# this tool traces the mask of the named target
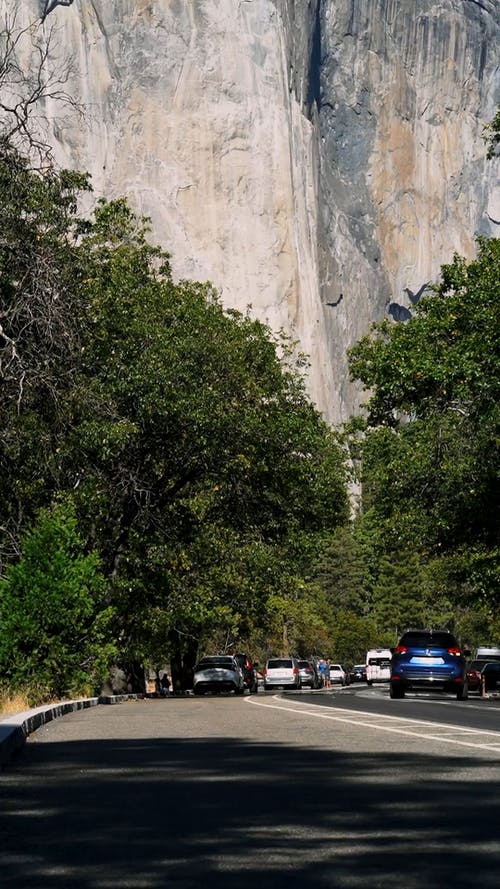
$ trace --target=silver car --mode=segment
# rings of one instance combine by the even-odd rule
[[[216,656],[208,656],[201,659],[194,669],[193,689],[194,695],[202,695],[208,692],[220,693],[225,692],[233,692],[237,695],[243,695],[245,688],[243,673],[236,659],[232,656],[220,655]]]
[[[292,688],[297,690],[302,687],[298,659],[291,657],[278,657],[268,659],[264,672],[264,689],[267,690],[273,688]]]

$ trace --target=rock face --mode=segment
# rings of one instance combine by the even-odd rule
[[[359,405],[360,395],[348,378],[346,350],[385,313],[404,320],[413,302],[456,251],[471,257],[476,233],[499,235],[498,161],[486,162],[482,128],[493,118],[500,95],[496,76],[500,35],[500,0],[251,0],[27,0],[16,13],[16,28],[33,22],[36,40],[49,41],[52,63],[61,66],[64,54],[73,61],[73,72],[64,87],[84,106],[84,122],[63,117],[59,101],[47,99],[43,108],[58,163],[91,171],[95,195],[127,195],[136,210],[152,218],[155,239],[171,252],[175,276],[214,282],[226,305],[249,310],[276,329],[284,327],[310,356],[309,391],[329,421],[345,420]],[[26,40],[17,49],[25,70],[36,64]],[[2,18],[14,9],[14,0],[0,0]]]

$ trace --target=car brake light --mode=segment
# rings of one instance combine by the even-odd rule
[[[298,668],[294,667],[293,670],[293,674],[296,675],[300,672],[299,671]]]
[[[264,668],[263,675],[266,676],[268,672],[267,668]]]
[[[402,646],[402,645],[396,647],[394,653],[397,654],[402,654],[407,653],[408,649],[406,646]]]
[[[448,649],[448,653],[449,653],[453,655],[460,655],[460,649],[456,647],[452,647]]]

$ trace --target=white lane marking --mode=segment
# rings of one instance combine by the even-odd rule
[[[342,708],[333,708],[322,705],[314,705],[312,709],[310,704],[299,701],[294,702],[294,707],[260,701],[248,696],[246,703],[278,710],[339,722],[370,728],[379,731],[420,738],[481,750],[486,750],[500,753],[500,733],[493,731],[456,727],[447,724],[413,719],[374,714],[364,711],[353,711]],[[491,736],[498,739],[497,744],[477,743],[441,735],[429,734],[424,729],[443,729],[465,735],[469,734]],[[352,715],[396,723],[408,723],[408,728],[400,728],[395,725],[384,725],[377,722],[362,721]],[[272,701],[282,701],[278,696],[273,696]],[[307,712],[299,709],[307,706]],[[326,709],[328,713],[317,712]],[[338,715],[346,713],[350,717]]]

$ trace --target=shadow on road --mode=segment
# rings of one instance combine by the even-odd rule
[[[329,752],[295,745],[242,743],[229,738],[171,741],[145,739],[126,741],[89,741],[30,745],[1,776],[0,854],[2,887],[60,887],[66,889],[115,889],[119,887],[202,887],[206,889],[299,889],[344,887],[426,889],[476,887],[496,889],[500,864],[498,768],[457,756],[432,759],[427,756]]]

